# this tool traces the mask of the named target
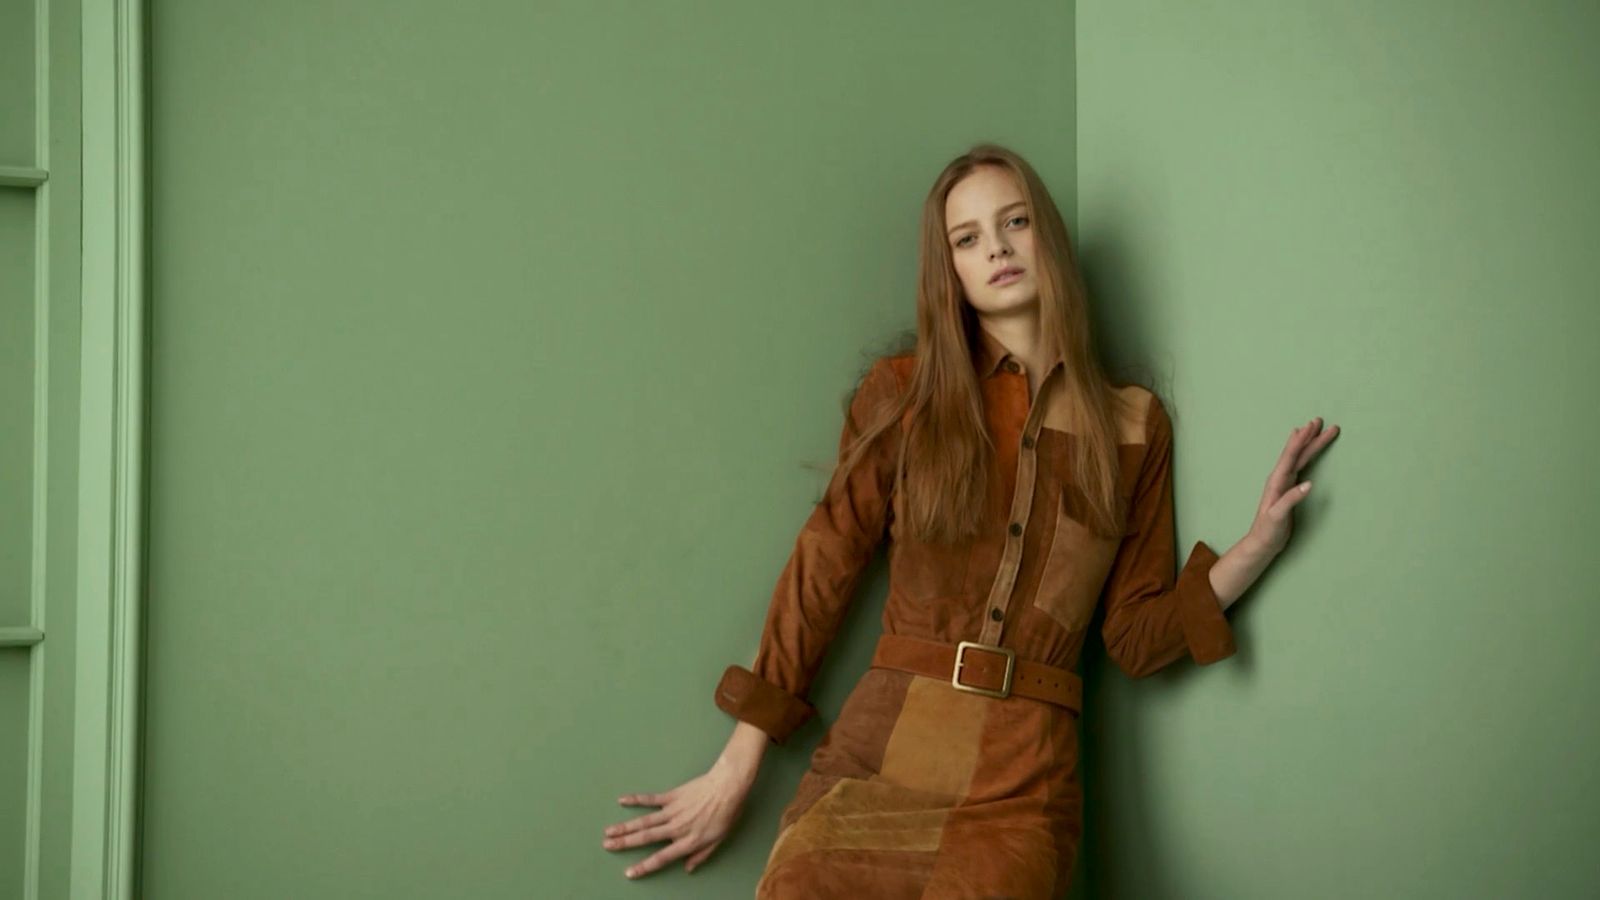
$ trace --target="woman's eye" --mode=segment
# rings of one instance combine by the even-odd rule
[[[969,234],[964,236],[955,242],[954,246],[959,247],[965,246],[966,241],[975,236]],[[1029,218],[1025,215],[1019,215],[1011,218],[1008,223],[1020,220],[1027,222]]]

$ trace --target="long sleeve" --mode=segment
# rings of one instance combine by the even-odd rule
[[[715,705],[736,718],[762,728],[774,743],[782,743],[816,712],[806,698],[810,685],[851,601],[861,574],[888,531],[899,430],[891,425],[877,438],[847,480],[837,466],[821,500],[814,506],[797,537],[772,594],[753,665],[729,665],[715,689]],[[898,378],[886,359],[879,359],[862,380],[852,399],[839,442],[840,455],[873,414],[877,404],[898,390]]]
[[[1188,655],[1201,665],[1231,657],[1236,651],[1233,633],[1209,580],[1209,571],[1219,557],[1203,540],[1195,542],[1181,571],[1174,575],[1176,563],[1172,462],[1173,435],[1171,421],[1159,397],[1152,393],[1146,419],[1146,452],[1135,484],[1129,522],[1133,533],[1125,534],[1101,594],[1106,609],[1101,632],[1108,656],[1131,678],[1145,677]]]

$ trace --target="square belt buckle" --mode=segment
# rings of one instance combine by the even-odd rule
[[[956,689],[991,697],[1004,699],[1009,696],[1012,683],[1015,660],[1015,651],[1009,648],[969,641],[959,641],[957,647],[957,651],[952,672],[951,683]],[[960,675],[964,665],[964,652],[973,648],[1001,653],[1006,656],[1006,665],[1002,687],[998,690],[965,684],[960,681]]]

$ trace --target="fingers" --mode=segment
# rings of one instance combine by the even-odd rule
[[[608,838],[602,845],[607,849],[626,849],[651,843],[675,836],[676,829],[673,824],[664,822],[650,827],[628,833],[620,836]]]
[[[656,812],[640,816],[622,823],[609,826],[605,830],[606,836],[617,836],[664,821],[668,815],[664,809]],[[665,806],[671,801],[673,791],[658,793],[639,793],[623,795],[618,802],[626,806]]]
[[[670,798],[670,791],[661,793],[639,793],[623,795],[619,800],[620,805],[633,806],[664,806]]]
[[[1295,466],[1296,470],[1303,468],[1335,438],[1339,432],[1339,426],[1334,425],[1320,433],[1301,450]]]
[[[1269,477],[1268,484],[1272,494],[1277,495],[1293,487],[1296,475],[1337,435],[1339,426],[1335,425],[1326,430],[1322,430],[1322,417],[1315,417],[1308,423],[1292,430]]]
[[[625,875],[632,879],[654,872],[676,859],[693,854],[683,865],[691,873],[698,868],[725,836],[743,798],[746,786],[713,772],[690,780],[666,792],[623,795],[618,802],[627,805],[661,804],[664,808],[606,828],[602,846],[610,850],[619,850],[667,841],[667,845],[625,870]]]
[[[1281,451],[1269,478],[1269,483],[1275,485],[1291,480],[1295,471],[1296,462],[1300,449],[1303,445],[1303,436],[1308,426],[1302,426],[1291,430],[1285,445]]]
[[[667,822],[670,815],[664,810],[634,818],[625,822],[608,826],[604,832],[607,838],[614,839],[654,826]],[[611,846],[611,842],[607,841],[606,846]]]
[[[720,841],[709,844],[689,857],[685,864],[685,871],[692,874],[711,854],[720,844]]]
[[[1270,511],[1273,516],[1280,519],[1288,515],[1292,509],[1308,495],[1312,482],[1308,481],[1294,485],[1272,504]]]
[[[658,870],[673,860],[679,858],[693,849],[691,844],[685,839],[679,839],[661,849],[640,863],[627,869],[624,874],[630,878],[636,878]]]
[[[606,828],[602,846],[609,850],[623,850],[670,839],[672,843],[627,869],[624,874],[631,879],[653,872],[675,859],[695,849],[682,834],[683,823],[672,821],[672,815],[664,808]],[[618,801],[625,805],[664,805],[669,802],[671,792],[623,795]],[[699,863],[697,859],[690,864],[690,870]]]

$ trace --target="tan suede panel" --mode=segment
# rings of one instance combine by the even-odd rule
[[[1058,503],[1052,540],[1044,557],[1034,605],[1051,617],[1066,630],[1077,630],[1086,626],[1095,609],[1099,591],[1109,571],[1119,545],[1119,540],[1094,534],[1063,505]]]
[[[1143,442],[1146,429],[1146,421],[1154,394],[1140,386],[1131,384],[1112,389],[1121,402],[1116,412],[1119,429],[1119,443],[1130,444]],[[1071,394],[1065,390],[1053,390],[1042,400],[1047,404],[1043,419],[1044,427],[1074,435],[1083,433],[1082,422],[1082,411],[1071,404]]]
[[[794,796],[781,813],[779,823],[780,834],[797,821],[841,781],[844,776],[821,774],[813,770],[809,770],[802,775]]]
[[[938,849],[945,819],[949,812],[949,797],[911,790],[883,780],[840,779],[802,815],[780,833],[769,856],[767,869],[777,868],[793,857],[820,850],[841,849],[913,850],[930,851]]]
[[[925,887],[936,859],[934,851],[908,851],[831,849],[788,858],[784,864],[768,868],[757,885],[755,900],[820,900],[824,898],[847,898],[865,900],[923,900]]]
[[[887,781],[936,795],[959,797],[966,793],[978,758],[979,740],[991,706],[990,698],[957,690],[948,683],[917,675],[908,686],[902,711],[895,723],[885,751],[881,775]]]

